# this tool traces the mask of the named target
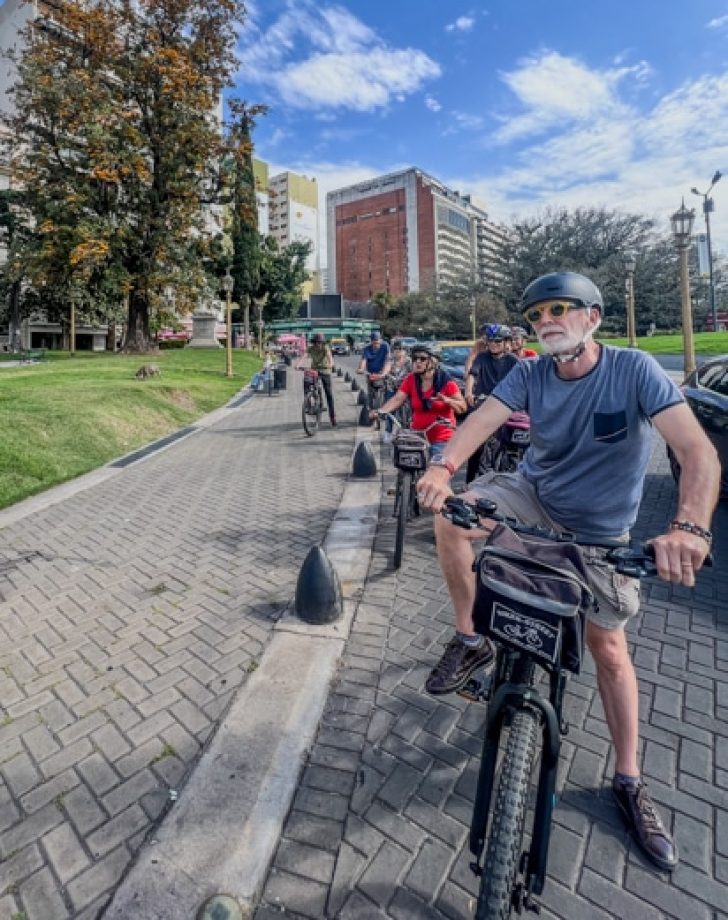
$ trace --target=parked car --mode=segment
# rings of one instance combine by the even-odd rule
[[[347,356],[351,354],[351,349],[347,340],[343,338],[332,338],[330,343],[332,354]]]
[[[453,379],[457,382],[461,390],[464,390],[465,381],[464,378],[464,365],[474,343],[471,339],[464,341],[449,341],[437,343],[440,351],[440,367]]]
[[[415,337],[401,337],[400,341],[402,345],[407,351],[411,351],[414,345],[416,345],[418,341]]]
[[[358,355],[362,353],[367,344],[366,340],[360,340],[355,340],[353,347],[353,353]]]
[[[682,384],[681,389],[688,403],[705,432],[717,450],[722,468],[721,498],[728,499],[728,355],[722,355],[708,360],[686,378]],[[667,452],[674,479],[679,480],[680,468],[671,450],[668,448]]]

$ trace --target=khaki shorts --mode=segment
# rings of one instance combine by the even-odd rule
[[[590,584],[596,603],[587,616],[589,621],[604,629],[623,628],[638,611],[640,600],[640,584],[638,579],[616,573],[613,566],[604,561],[605,550],[597,547],[583,546],[582,551],[588,568]],[[506,473],[490,472],[471,482],[467,491],[479,498],[487,498],[495,502],[500,513],[513,517],[527,525],[547,527],[559,531],[564,529],[551,518],[540,503],[531,484],[520,473]]]

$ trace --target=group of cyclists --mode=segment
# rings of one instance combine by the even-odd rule
[[[371,375],[402,374],[398,387],[389,393],[380,411],[390,412],[410,403],[413,429],[425,430],[434,420],[444,421],[427,432],[432,447],[430,465],[416,485],[420,507],[434,511],[438,558],[454,608],[455,634],[424,684],[429,694],[442,695],[463,688],[475,670],[493,668],[494,650],[490,638],[475,631],[472,617],[476,589],[472,540],[483,534],[459,528],[438,513],[452,495],[451,478],[515,412],[528,412],[534,437],[515,473],[490,472],[476,477],[461,498],[471,502],[484,498],[522,524],[570,533],[583,548],[594,601],[586,622],[586,640],[596,667],[597,682],[614,748],[613,794],[626,823],[644,854],[657,866],[670,872],[678,863],[677,845],[649,794],[640,773],[637,680],[624,630],[639,610],[639,586],[605,562],[603,546],[627,543],[638,512],[652,444],[652,427],[656,428],[679,462],[681,473],[676,514],[664,532],[651,540],[660,578],[690,588],[712,545],[711,520],[719,490],[721,464],[679,390],[650,356],[636,349],[616,348],[594,340],[604,309],[602,294],[588,277],[574,272],[553,272],[533,280],[524,291],[520,308],[542,347],[540,357],[525,346],[525,330],[487,323],[465,366],[465,393],[439,366],[435,346],[422,342],[411,347],[411,365],[396,341],[391,349],[375,331],[358,367]],[[458,414],[467,418],[454,430]]]

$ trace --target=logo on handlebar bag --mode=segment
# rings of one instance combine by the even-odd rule
[[[537,659],[553,665],[558,661],[560,649],[561,631],[560,627],[525,615],[495,600],[492,609],[490,628],[490,635],[507,645],[514,646],[531,654]]]

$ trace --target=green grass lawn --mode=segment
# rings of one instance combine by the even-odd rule
[[[113,459],[173,431],[225,403],[247,383],[262,363],[257,355],[236,349],[233,353],[235,377],[226,378],[224,349],[178,349],[165,351],[155,356],[136,356],[78,353],[73,357],[65,353],[49,352],[42,363],[0,368],[0,508],[96,468]],[[147,363],[158,364],[162,375],[141,381],[133,377],[138,368]]]
[[[681,335],[656,335],[649,337],[638,337],[637,344],[640,349],[653,354],[683,354],[683,340]],[[728,353],[728,332],[702,332],[693,334],[695,353],[699,355],[715,355]],[[602,339],[607,344],[627,346],[627,338],[609,339]]]

